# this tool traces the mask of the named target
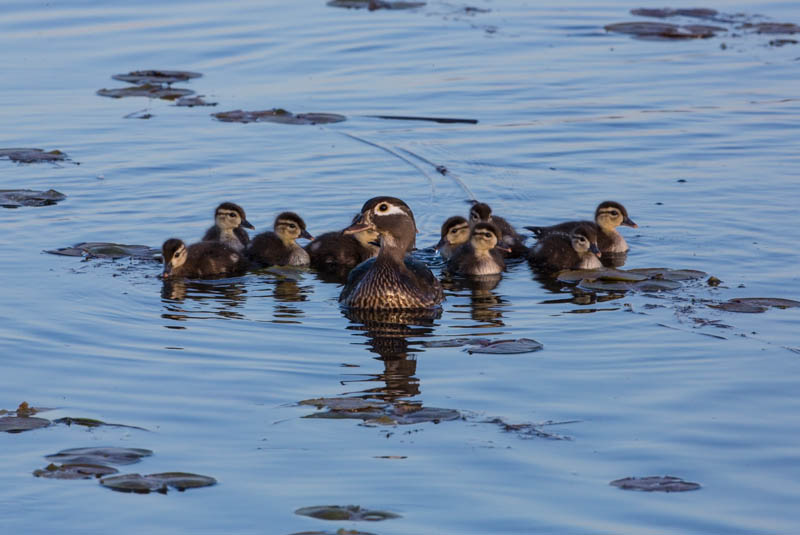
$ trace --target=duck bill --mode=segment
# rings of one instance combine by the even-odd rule
[[[343,230],[343,234],[353,234],[367,230],[372,230],[373,228],[371,224],[366,222],[363,215],[359,215],[355,221],[348,227]]]
[[[592,243],[590,247],[590,251],[595,254],[598,258],[602,257],[602,254],[598,247],[595,243]]]
[[[622,223],[622,225],[627,226],[634,228],[638,228],[638,226],[634,221],[627,217],[625,217]]]
[[[172,271],[172,267],[170,264],[166,264],[164,268],[162,275],[162,279],[167,279],[171,277]]]
[[[315,239],[313,237],[307,230],[303,229],[300,235],[301,238],[305,238],[306,239],[311,240]]]
[[[498,246],[500,245],[496,246],[493,248],[506,253],[511,253],[512,251],[513,250],[509,247],[505,246]]]
[[[255,228],[250,222],[245,219],[243,219],[240,224],[240,226],[248,229],[255,230]]]

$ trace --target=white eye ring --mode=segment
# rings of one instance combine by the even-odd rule
[[[397,206],[384,202],[377,205],[374,210],[374,213],[378,215],[385,215],[402,214],[406,213],[398,206]]]

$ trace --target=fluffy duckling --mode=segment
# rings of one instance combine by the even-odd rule
[[[310,265],[320,271],[332,273],[346,273],[362,262],[377,255],[379,248],[377,241],[379,235],[373,230],[368,229],[351,234],[346,234],[342,231],[328,232],[318,236],[305,247],[310,257]],[[360,215],[356,215],[351,224],[356,222]]]
[[[533,264],[547,271],[557,271],[565,269],[593,269],[602,267],[600,260],[601,253],[597,244],[597,233],[592,223],[575,225],[569,232],[551,232],[543,235],[531,249],[528,259]]]
[[[217,207],[215,211],[215,225],[209,228],[201,241],[213,241],[223,243],[238,252],[243,252],[249,244],[250,240],[248,233],[244,230],[245,228],[253,230],[254,226],[247,221],[245,212],[239,205],[229,202],[224,202]]]
[[[416,229],[413,213],[406,203],[395,197],[379,196],[366,202],[357,221],[342,232],[350,234],[370,229],[379,234],[380,249],[377,257],[364,262],[351,271],[339,298],[340,303],[354,309],[373,309],[384,310],[432,308],[438,306],[444,299],[442,286],[425,264],[406,256],[407,251],[412,247],[415,239]]]
[[[528,248],[524,244],[524,238],[518,235],[513,226],[500,216],[493,215],[491,207],[485,203],[475,202],[470,209],[469,216],[469,221],[470,227],[474,227],[478,222],[492,223],[499,229],[502,235],[501,243],[511,251],[505,254],[507,258],[518,258],[526,256],[528,252]]]
[[[445,221],[441,228],[441,239],[434,248],[439,251],[441,257],[445,260],[449,260],[457,249],[469,240],[470,234],[470,229],[468,221],[464,217],[458,216],[452,216]]]
[[[624,238],[617,230],[617,226],[639,227],[636,223],[629,218],[627,211],[623,205],[614,201],[604,201],[597,206],[595,213],[595,219],[594,223],[587,221],[571,221],[551,226],[526,226],[525,228],[532,231],[536,237],[540,239],[547,234],[555,232],[569,232],[578,225],[585,224],[593,225],[597,233],[597,243],[600,250],[603,254],[622,253],[627,252],[629,248]]]
[[[164,279],[181,277],[186,278],[204,278],[208,277],[238,275],[246,270],[246,262],[244,256],[223,243],[206,241],[193,244],[187,247],[181,239],[171,238],[164,242],[162,249],[164,268],[162,276]]]
[[[505,267],[502,251],[509,251],[500,242],[502,235],[499,229],[491,223],[477,223],[472,229],[468,242],[458,248],[448,262],[448,267],[451,272],[463,275],[495,275],[501,273]]]
[[[248,250],[251,260],[265,266],[276,265],[307,266],[310,262],[309,254],[294,241],[300,238],[314,239],[307,231],[305,223],[301,217],[292,212],[283,212],[276,217],[273,227],[274,231],[267,231],[254,237]]]

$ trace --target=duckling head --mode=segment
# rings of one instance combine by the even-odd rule
[[[246,220],[245,211],[237,204],[229,202],[224,202],[217,207],[215,211],[215,223],[218,228],[225,230],[232,230],[240,226],[250,229],[256,228]]]
[[[502,245],[498,246],[502,236],[498,228],[494,224],[481,222],[476,224],[472,229],[469,240],[473,248],[478,252],[485,252],[495,248],[506,250],[507,248]]]
[[[365,203],[360,214],[354,223],[343,231],[346,234],[353,234],[371,229],[379,235],[382,248],[385,246],[392,249],[399,248],[403,254],[413,245],[417,231],[413,213],[406,203],[400,199],[393,197],[382,196],[372,198]]]
[[[379,234],[373,229],[365,229],[365,230],[356,232],[352,234],[362,246],[373,252],[372,255],[377,254]],[[350,225],[356,224],[361,215],[356,213]]]
[[[601,253],[597,244],[597,231],[587,224],[583,224],[576,227],[570,234],[570,240],[573,248],[579,255],[584,256],[588,251],[599,257],[601,257]]]
[[[604,201],[598,205],[595,214],[595,221],[598,226],[607,231],[610,231],[621,225],[636,228],[639,226],[628,217],[628,213],[623,205],[614,201]]]
[[[185,263],[187,255],[186,246],[182,240],[176,238],[172,238],[165,241],[162,246],[162,251],[164,266],[162,277],[165,279],[169,278],[174,270],[181,267]]]
[[[307,232],[305,223],[301,217],[295,213],[291,212],[283,212],[276,217],[273,227],[275,232],[284,244],[289,245],[297,239],[302,238],[313,240],[313,236]]]
[[[461,216],[452,216],[445,221],[441,228],[441,239],[434,248],[438,250],[447,243],[453,248],[468,241],[470,233],[469,228],[469,224],[465,218]]]
[[[473,226],[479,222],[492,222],[492,209],[487,203],[475,202],[470,209],[470,225]]]

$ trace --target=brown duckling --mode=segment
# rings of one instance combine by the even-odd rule
[[[600,251],[605,254],[628,252],[628,246],[624,238],[617,230],[617,226],[639,227],[636,223],[629,218],[627,211],[623,205],[614,201],[604,201],[596,207],[594,223],[587,221],[571,221],[551,226],[526,226],[525,228],[532,231],[538,240],[548,233],[559,232],[565,232],[569,233],[572,229],[581,224],[589,224],[594,226],[597,233],[597,243]]]
[[[379,249],[377,232],[369,229],[351,234],[346,234],[342,231],[327,232],[314,238],[305,248],[310,257],[310,263],[313,268],[324,272],[345,274],[362,262],[377,255]],[[351,224],[355,223],[361,215],[356,215]]]
[[[416,233],[416,226],[412,211],[405,202],[395,197],[379,196],[366,202],[357,221],[342,232],[350,234],[370,229],[379,234],[380,249],[377,257],[364,262],[352,270],[338,300],[349,308],[386,310],[399,309],[424,309],[438,306],[444,299],[442,286],[425,264],[407,256],[407,252],[413,245]]]
[[[592,223],[575,225],[569,232],[551,232],[543,235],[531,249],[528,259],[532,264],[546,271],[557,271],[565,269],[593,269],[602,267],[600,260],[601,253],[597,245],[597,233]]]
[[[449,260],[453,255],[456,249],[468,241],[470,236],[470,229],[468,221],[463,216],[452,216],[445,221],[441,228],[441,239],[434,248],[439,251],[439,253],[444,260]]]
[[[492,214],[492,209],[488,204],[479,202],[474,202],[469,213],[469,221],[471,228],[479,222],[492,223],[499,229],[502,235],[501,243],[511,251],[504,254],[508,258],[516,258],[525,257],[528,253],[528,249],[524,244],[524,238],[519,235],[515,230],[512,225],[503,218]]]
[[[463,275],[495,275],[501,273],[505,268],[505,263],[503,257],[503,252],[508,252],[508,248],[503,246],[500,240],[502,236],[501,232],[494,224],[481,222],[474,225],[471,232],[469,241],[458,248],[448,262],[448,268],[451,272]]]
[[[307,232],[305,223],[301,217],[292,212],[283,212],[276,217],[273,227],[274,231],[267,231],[254,237],[248,249],[251,260],[264,266],[278,265],[307,266],[310,262],[309,254],[294,241],[300,238],[312,240],[312,236]]]
[[[237,275],[242,273],[246,270],[247,264],[243,254],[237,252],[228,246],[220,242],[205,241],[186,246],[182,240],[176,238],[172,238],[165,241],[162,247],[164,266],[162,277],[165,279],[170,278],[202,278]]]
[[[224,202],[217,207],[215,211],[215,225],[209,228],[201,241],[212,241],[221,242],[238,252],[244,251],[249,244],[250,240],[248,233],[244,230],[245,228],[253,230],[254,226],[247,221],[245,212],[239,205],[229,202]]]

